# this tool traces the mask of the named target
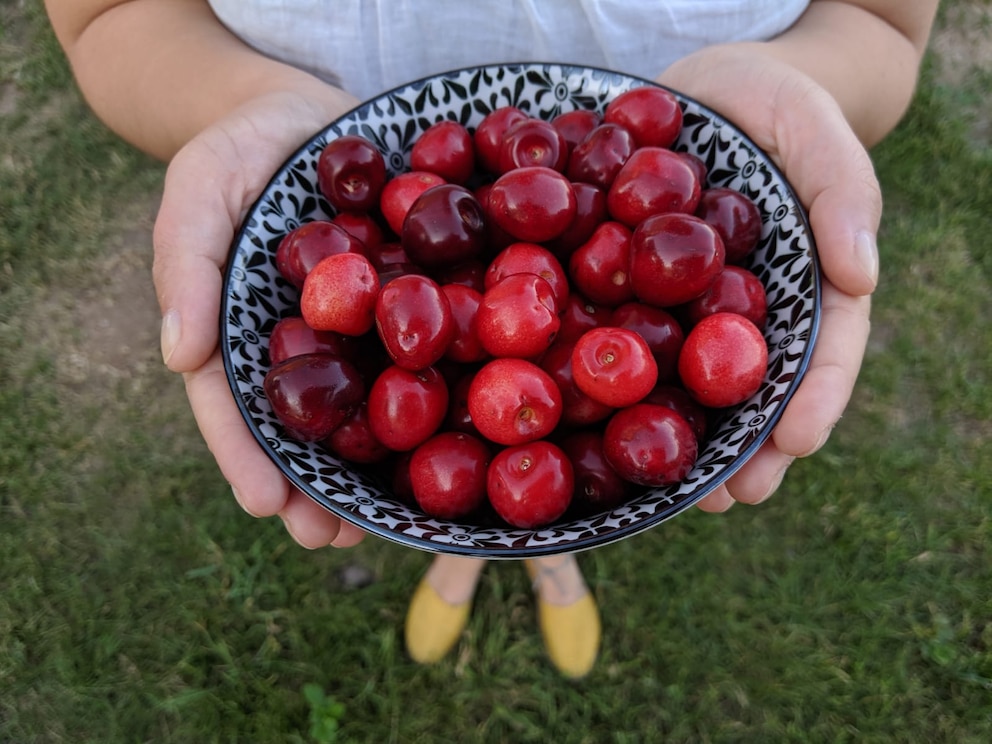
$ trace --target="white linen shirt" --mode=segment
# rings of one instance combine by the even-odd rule
[[[364,100],[399,85],[454,68],[501,62],[558,62],[596,66],[651,79],[657,77],[669,64],[701,47],[720,42],[769,39],[789,28],[808,6],[808,0],[499,0],[434,0],[430,3],[404,0],[208,0],[216,15],[234,34],[261,53],[309,71]]]

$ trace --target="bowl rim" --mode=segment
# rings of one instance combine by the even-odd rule
[[[463,66],[420,77],[393,87],[359,103],[313,132],[274,171],[246,212],[231,241],[222,276],[219,345],[226,379],[243,421],[264,453],[290,483],[313,501],[339,518],[368,533],[395,543],[427,552],[500,560],[514,560],[559,554],[576,553],[612,544],[647,531],[686,511],[723,484],[752,458],[759,448],[766,443],[809,369],[819,333],[822,313],[822,272],[815,238],[807,210],[777,164],[732,120],[689,95],[647,78],[600,66],[563,62],[537,61],[515,61]],[[690,104],[707,117],[731,128],[735,137],[751,148],[779,181],[787,201],[796,206],[796,218],[808,241],[812,298],[807,341],[791,382],[766,424],[729,464],[725,465],[689,496],[681,498],[677,509],[668,509],[612,529],[605,534],[594,533],[563,543],[534,544],[502,550],[454,541],[441,542],[394,531],[340,506],[314,488],[272,451],[264,434],[260,431],[240,393],[230,353],[230,335],[227,322],[232,300],[230,289],[235,256],[243,245],[249,219],[266,200],[271,188],[293,163],[310,153],[315,140],[327,136],[335,126],[406,90],[416,90],[433,81],[477,71],[509,70],[522,73],[532,69],[560,68],[564,74],[591,73],[617,77],[635,84],[663,89],[673,93],[683,106]],[[535,535],[570,523],[557,522],[545,527],[527,529],[496,525],[479,529]],[[457,520],[436,519],[440,522],[458,526]],[[466,525],[467,530],[478,526]]]

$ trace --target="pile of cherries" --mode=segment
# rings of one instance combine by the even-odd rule
[[[646,85],[617,96],[602,112],[576,110],[545,121],[510,105],[495,109],[473,131],[449,119],[425,129],[412,147],[409,171],[390,177],[382,154],[372,142],[358,135],[344,135],[326,144],[317,163],[318,184],[336,216],[303,224],[284,235],[275,258],[281,275],[300,290],[299,314],[279,320],[271,334],[264,392],[289,436],[318,443],[350,463],[390,468],[395,494],[435,517],[460,520],[488,507],[512,527],[548,526],[566,514],[598,512],[621,504],[641,488],[676,483],[690,472],[714,411],[740,403],[758,390],[767,368],[765,290],[756,276],[742,265],[759,240],[762,219],[754,202],[734,189],[707,187],[705,166],[697,157],[671,149],[682,128],[682,109],[671,91]]]

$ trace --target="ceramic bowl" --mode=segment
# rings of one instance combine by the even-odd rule
[[[426,551],[493,558],[520,558],[585,550],[637,535],[681,513],[714,490],[744,464],[767,439],[808,366],[820,318],[820,279],[815,247],[807,217],[794,192],[771,160],[730,122],[692,99],[675,92],[684,111],[684,127],[674,148],[700,156],[709,171],[707,185],[732,187],[751,197],[761,210],[763,224],[760,243],[747,264],[762,280],[768,296],[768,320],[765,332],[769,353],[768,372],[759,390],[748,400],[724,412],[700,447],[697,463],[683,481],[664,488],[645,489],[624,505],[603,513],[570,518],[540,529],[515,529],[482,517],[477,522],[457,522],[429,517],[390,494],[390,484],[373,470],[341,461],[316,444],[298,442],[286,435],[270,408],[261,386],[268,367],[268,340],[274,324],[285,315],[298,314],[298,292],[279,276],[275,263],[276,247],[284,234],[305,221],[330,218],[334,213],[317,188],[316,163],[325,143],[344,134],[363,134],[380,148],[393,175],[409,168],[410,149],[420,133],[433,123],[448,118],[474,129],[490,110],[511,104],[545,120],[578,107],[602,111],[609,101],[630,88],[654,83],[608,70],[567,65],[538,63],[476,67],[456,70],[407,84],[366,102],[314,134],[280,168],[247,215],[233,243],[225,278],[221,316],[222,352],[231,389],[249,427],[262,448],[290,481],[327,510],[379,537]]]

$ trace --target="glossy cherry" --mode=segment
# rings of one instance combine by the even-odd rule
[[[360,375],[354,365],[338,355],[318,353],[294,356],[270,368],[263,381],[263,389],[273,412],[290,436],[301,441],[315,441],[325,438],[361,404],[366,390]]]
[[[572,372],[576,384],[586,395],[606,405],[618,408],[632,405],[644,398],[657,383],[658,372],[656,363],[649,347],[640,335],[631,330],[612,327],[603,327],[588,331],[576,341],[572,354]]]
[[[641,301],[661,307],[669,307],[688,302],[700,295],[709,288],[723,269],[725,256],[722,241],[714,228],[693,215],[672,213],[657,215],[648,218],[638,225],[631,238],[630,263],[631,284],[635,295]]]
[[[434,123],[422,132],[414,143],[411,152],[411,169],[431,172],[440,176],[448,182],[463,185],[469,180],[475,170],[475,148],[472,135],[466,127],[458,122],[450,120],[445,120]]]
[[[276,265],[281,275],[297,288],[302,288],[306,276],[323,258],[339,253],[355,253],[364,255],[367,249],[362,241],[337,224],[324,220],[315,220],[301,225],[288,232],[278,245],[276,256]]]
[[[408,210],[402,226],[401,239],[404,249],[414,262],[428,268],[456,264],[477,258],[486,247],[485,216],[483,208],[470,190],[455,184],[442,184],[424,191],[413,203]]]
[[[697,440],[690,425],[678,414],[668,407],[647,403],[640,403],[616,412],[607,423],[603,436],[603,450],[605,458],[620,476],[633,483],[648,486],[663,486],[678,482],[687,476],[695,462],[698,451]]]
[[[395,451],[410,451],[426,440],[437,431],[447,412],[448,402],[448,388],[443,376],[433,367],[413,372],[394,365],[385,369],[376,379],[369,391],[367,401],[370,427],[373,434],[383,445]]]
[[[699,203],[701,187],[694,170],[676,152],[660,147],[641,147],[631,155],[617,174],[607,194],[607,203],[609,212],[613,218],[633,228],[649,217],[670,212],[693,213]]]
[[[322,150],[317,163],[317,179],[319,189],[334,208],[343,211],[367,212],[378,205],[382,189],[388,177],[384,159],[381,153],[371,141],[359,135],[344,135],[329,142]]]
[[[352,253],[342,253],[329,256],[321,260],[306,277],[300,297],[301,315],[314,330],[333,331],[352,336],[362,335],[373,327],[376,300],[380,285],[379,276],[367,258],[360,254]]]
[[[682,109],[674,93],[666,89],[654,86],[646,85],[626,91],[618,95],[608,104],[604,113],[604,122],[620,124],[632,133],[638,148],[655,147],[668,148],[674,143],[681,131],[683,120]]]
[[[736,190],[724,187],[703,189],[695,214],[713,226],[722,238],[726,253],[727,264],[740,264],[754,251],[761,235],[762,223],[760,211],[754,201],[744,194]]]
[[[569,180],[556,170],[542,166],[530,166],[512,170],[500,176],[493,184],[488,197],[488,213],[499,227],[517,240],[540,243],[557,238],[568,228],[574,219],[577,211],[576,199]]]
[[[478,509],[486,500],[487,473],[490,459],[490,449],[480,438],[461,432],[439,432],[420,445],[413,451],[408,465],[411,488],[416,501],[426,514],[443,519],[458,519],[466,517]]]
[[[557,386],[550,376],[534,363],[522,359],[500,358],[488,362],[474,375],[468,391],[468,408],[477,430],[486,438],[498,444],[511,445],[537,440],[549,435],[558,424],[562,413],[562,398]]]
[[[527,530],[549,525],[563,515],[572,501],[574,490],[574,476],[571,464],[564,452],[557,445],[545,440],[507,447],[493,457],[487,473],[487,491],[494,510],[510,525]]]
[[[455,327],[448,298],[439,285],[427,276],[409,274],[396,278],[384,285],[378,295],[375,307],[375,326],[380,339],[389,355],[397,365],[408,370],[415,371],[431,366],[443,356],[455,334]]]
[[[683,385],[696,400],[712,409],[733,406],[746,400],[759,389],[767,369],[768,357],[767,347],[764,337],[751,321],[734,313],[717,313],[704,318],[688,333],[680,355],[678,368]]]

